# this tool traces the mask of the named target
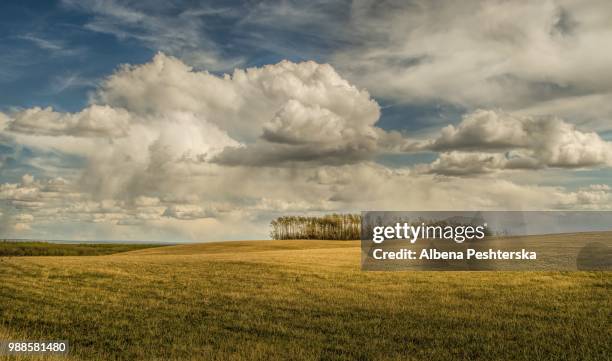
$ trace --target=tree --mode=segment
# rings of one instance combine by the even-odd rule
[[[272,239],[319,239],[342,240],[359,239],[361,230],[361,216],[358,214],[332,214],[321,216],[282,216],[272,220],[270,224],[271,228],[270,235]]]

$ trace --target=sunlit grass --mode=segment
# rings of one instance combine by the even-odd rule
[[[606,272],[361,272],[358,241],[266,241],[165,247],[97,257],[39,257],[1,258],[0,265],[0,328],[7,333],[37,339],[68,339],[73,345],[72,359],[97,360],[113,359],[130,360],[228,360],[340,359],[437,360],[475,359],[499,360],[604,360],[612,354],[611,308],[612,273]]]

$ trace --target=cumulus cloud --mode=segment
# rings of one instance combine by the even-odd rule
[[[263,123],[263,133],[260,139],[253,144],[224,150],[214,161],[222,164],[233,165],[250,165],[254,166],[281,165],[294,163],[339,164],[356,162],[372,158],[385,147],[384,140],[388,138],[388,134],[380,128],[376,128],[373,124],[378,118],[376,106],[366,99],[361,99],[366,104],[372,105],[372,117],[366,117],[348,112],[337,113],[327,108],[323,108],[318,104],[309,106],[291,98],[274,116],[271,120]]]
[[[433,162],[429,165],[423,168],[423,170],[433,173],[452,176],[477,176],[484,173],[489,173],[506,167],[507,160],[503,154],[471,153],[457,152],[453,151],[448,153],[443,153]]]
[[[172,173],[178,176],[198,167],[195,163],[207,161],[225,165],[282,166],[293,163],[340,164],[370,159],[384,143],[389,134],[374,125],[380,117],[380,108],[366,91],[358,89],[339,76],[330,65],[312,62],[294,63],[287,61],[259,68],[237,69],[231,75],[217,76],[204,71],[196,71],[178,59],[158,53],[150,63],[134,66],[125,65],[103,82],[93,97],[94,104],[88,108],[120,109],[130,115],[127,127],[116,127],[109,121],[105,129],[122,129],[126,132],[109,144],[93,138],[91,142],[20,135],[19,142],[33,146],[46,146],[59,151],[85,156],[91,162],[84,177],[89,184],[105,183],[98,189],[108,191],[158,184],[168,186],[159,176]],[[48,126],[43,122],[35,125],[24,116],[13,122],[12,129],[41,135],[77,133],[74,127],[56,126],[57,121]],[[23,113],[49,113],[35,108]],[[105,175],[111,174],[113,179],[109,181]],[[109,152],[98,152],[105,147]]]
[[[159,53],[148,64],[123,66],[103,81],[92,97],[90,105],[75,113],[62,113],[36,107],[11,113],[2,134],[16,144],[42,152],[75,156],[80,162],[73,173],[65,172],[66,177],[24,175],[20,181],[0,184],[0,203],[5,220],[29,226],[28,235],[52,232],[55,224],[78,224],[70,237],[136,239],[141,238],[202,240],[217,237],[266,237],[268,220],[283,213],[300,212],[316,213],[365,209],[465,209],[536,208],[540,209],[566,207],[605,208],[609,191],[601,185],[574,191],[559,187],[537,187],[489,177],[486,181],[475,177],[437,177],[441,174],[457,176],[489,174],[499,170],[556,167],[574,168],[609,164],[608,144],[595,133],[584,132],[557,118],[528,116],[492,111],[477,111],[466,115],[459,124],[447,127],[432,139],[419,141],[377,127],[381,109],[368,92],[349,83],[329,65],[312,62],[295,63],[286,61],[257,68],[241,69],[222,76],[195,70],[178,59]],[[439,151],[439,160],[421,167],[389,167],[376,163],[376,157],[384,152]],[[32,222],[17,222],[14,214],[31,214]]]
[[[526,147],[531,143],[529,138],[541,136],[535,133],[537,126],[539,125],[537,121],[527,117],[518,117],[507,114],[500,114],[495,111],[479,110],[463,116],[462,120],[457,126],[449,125],[441,129],[439,137],[433,140],[427,147],[432,150],[441,151],[452,149],[479,150],[487,150],[521,148]]]
[[[77,201],[83,196],[71,188],[64,179],[60,178],[48,179],[44,181],[36,180],[32,175],[24,174],[20,183],[8,183],[0,184],[0,202],[6,202],[16,209],[21,210],[28,210],[29,213],[41,211],[45,208],[53,208],[67,202]]]
[[[355,128],[371,126],[378,120],[380,113],[379,107],[366,91],[358,89],[339,76],[330,65],[311,62],[294,63],[287,61],[259,68],[237,69],[230,75],[219,77],[204,71],[195,71],[178,59],[158,53],[150,63],[136,66],[125,66],[105,81],[96,95],[96,101],[124,108],[138,114],[158,114],[176,110],[201,114],[210,122],[227,131],[230,136],[241,141],[251,141],[261,136],[264,125],[272,133],[284,124],[285,129],[288,122],[301,122],[303,127],[306,119],[311,121],[324,117],[319,123],[333,119],[334,123],[344,123]]]
[[[34,218],[31,214],[21,213],[23,214],[19,214],[14,217],[17,222],[26,223],[31,223],[34,219]]]
[[[17,202],[35,202],[38,198],[40,191],[39,187],[32,186],[25,184],[9,183],[5,183],[0,186],[0,196],[2,199]]]
[[[121,137],[126,135],[128,131],[130,120],[130,114],[126,111],[122,109],[116,109],[106,105],[92,105],[77,113],[62,113],[54,111],[51,107],[44,108],[36,107],[20,111],[12,114],[12,119],[8,124],[8,131],[36,135],[47,135],[52,136],[65,135],[89,137]]]
[[[29,203],[38,202],[41,206],[26,208],[11,207],[19,213],[32,216],[9,217],[13,225],[20,224],[20,230],[13,228],[15,237],[25,234],[42,234],[56,224],[70,224],[72,229],[84,229],[95,233],[75,233],[72,237],[135,239],[168,240],[186,239],[193,240],[266,237],[267,224],[271,218],[286,213],[320,213],[334,211],[353,211],[357,209],[381,209],[394,210],[417,209],[429,210],[450,209],[549,209],[553,208],[592,209],[605,209],[610,207],[610,190],[606,184],[598,184],[571,192],[563,187],[523,185],[501,179],[459,178],[441,179],[404,168],[391,169],[375,163],[361,163],[348,165],[295,169],[280,168],[269,170],[230,168],[227,172],[208,178],[194,175],[193,183],[186,179],[180,186],[187,188],[183,197],[175,189],[161,197],[151,195],[135,197],[131,202],[123,199],[95,199],[95,194],[74,192],[78,185],[56,180],[42,180],[26,178],[22,182],[4,184],[0,193],[0,203],[22,200]]]
[[[595,184],[590,186],[582,187],[574,192],[570,192],[566,194],[560,199],[559,206],[561,208],[573,209],[577,207],[584,209],[596,210],[603,209],[612,209],[612,193],[610,187],[604,184]]]
[[[0,132],[4,130],[6,126],[9,122],[10,120],[8,116],[1,112],[0,113]]]
[[[575,168],[612,166],[612,143],[603,140],[597,133],[580,131],[573,125],[555,117],[536,117],[516,115],[493,111],[478,110],[464,116],[458,125],[449,125],[441,130],[439,137],[421,143],[417,148],[443,152],[437,160],[427,169],[432,172],[444,174],[463,174],[486,173],[501,169],[530,169],[548,167]]]
[[[12,228],[17,232],[23,232],[31,230],[31,225],[34,220],[34,218],[31,214],[25,213],[19,213],[21,214],[17,214],[12,217],[13,226]]]
[[[274,118],[264,124],[263,129],[263,138],[271,142],[289,144],[320,143],[333,142],[344,137],[353,137],[359,134],[354,134],[354,125],[349,122],[349,119],[344,118],[328,109],[317,106],[308,107],[298,101],[291,99],[278,111]]]
[[[173,205],[169,207],[168,206],[162,216],[175,218],[183,220],[190,220],[202,218],[210,218],[214,217],[215,213],[211,211],[207,210],[200,206],[196,205]]]
[[[61,178],[39,180],[26,173],[19,183],[5,183],[0,185],[0,203],[7,203],[12,209],[22,211],[12,217],[13,223],[33,225],[36,223],[45,224],[62,221],[104,223],[118,224],[122,221],[131,221],[140,223],[144,220],[160,219],[167,206],[157,198],[141,196],[136,198],[130,203],[120,199],[96,199],[92,194],[80,191],[78,184],[71,183]],[[29,225],[27,229],[23,228],[20,230],[30,230]]]
[[[134,203],[136,206],[143,207],[158,206],[156,205],[160,204],[160,199],[156,197],[139,196],[135,198]]]
[[[16,232],[22,232],[31,230],[31,228],[30,224],[26,223],[22,223],[16,222],[18,223],[14,223],[13,227]]]

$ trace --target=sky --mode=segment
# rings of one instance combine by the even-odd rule
[[[612,210],[612,5],[607,1],[549,1],[527,2],[491,1],[140,1],[62,0],[58,1],[3,1],[0,5],[0,238],[83,240],[203,241],[268,238],[270,220],[281,215],[318,214],[372,210]]]

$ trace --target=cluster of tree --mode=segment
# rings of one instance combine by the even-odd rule
[[[333,214],[321,216],[283,216],[276,219],[271,222],[271,239],[315,239],[338,240],[353,240],[360,239],[361,225],[361,216],[358,214]]]

